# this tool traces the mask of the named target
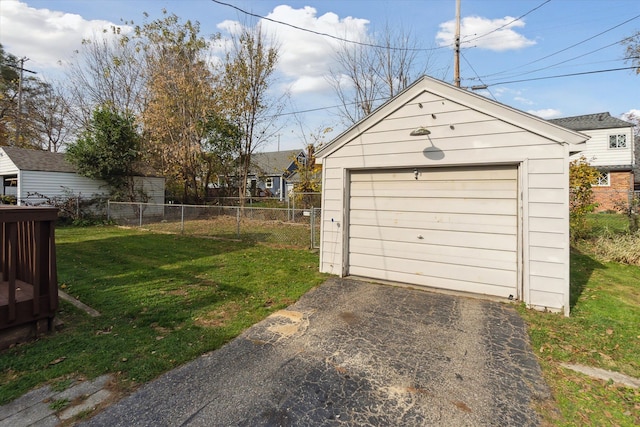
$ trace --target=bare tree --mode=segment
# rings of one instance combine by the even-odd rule
[[[635,70],[636,74],[640,74],[640,31],[637,31],[636,33],[629,37],[623,40],[622,43],[626,48],[626,61],[631,63],[636,68]]]
[[[382,32],[373,37],[368,44],[357,44],[345,43],[337,50],[335,55],[336,67],[330,72],[328,79],[340,101],[341,105],[340,115],[347,126],[355,123],[370,113],[387,100],[400,92],[417,77],[425,73],[429,65],[429,54],[422,64],[418,63],[418,55],[421,51],[419,43],[412,33],[403,29],[395,30],[387,24]]]
[[[33,123],[35,132],[39,141],[39,148],[52,152],[57,152],[65,145],[67,138],[71,132],[71,112],[69,104],[65,96],[58,87],[46,82],[43,82],[37,97],[30,104],[30,116]]]
[[[145,101],[145,68],[141,50],[134,39],[128,35],[122,33],[120,27],[112,27],[111,31],[95,34],[92,38],[83,40],[82,46],[68,67],[67,74],[69,85],[68,91],[74,110],[74,116],[80,127],[85,128],[91,122],[93,111],[97,106],[108,105],[124,113],[137,115],[143,110]]]
[[[251,155],[262,145],[278,134],[277,117],[284,107],[283,97],[287,94],[274,98],[269,91],[274,79],[274,74],[278,59],[278,48],[274,41],[267,38],[260,25],[251,28],[244,26],[232,39],[231,48],[226,56],[222,88],[224,89],[224,102],[226,106],[226,113],[230,121],[236,123],[240,133],[239,160],[239,195],[243,206],[247,188],[247,179],[251,164]]]

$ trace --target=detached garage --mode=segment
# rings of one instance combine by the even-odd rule
[[[419,286],[467,292],[523,301],[532,307],[569,313],[569,223],[568,182],[569,152],[579,151],[588,137],[432,78],[423,77],[317,152],[317,157],[323,166],[323,204],[320,264],[321,271],[342,276],[358,276]]]

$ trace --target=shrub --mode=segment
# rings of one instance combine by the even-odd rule
[[[589,230],[587,222],[587,214],[594,211],[596,205],[593,199],[593,192],[592,187],[596,182],[599,175],[598,171],[590,165],[584,157],[580,157],[570,163],[570,229],[571,239],[575,241],[586,236]]]
[[[595,239],[592,249],[598,257],[604,260],[633,265],[640,265],[640,233],[636,232],[631,234],[624,234],[602,235]]]

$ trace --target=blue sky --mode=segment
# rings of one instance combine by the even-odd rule
[[[608,111],[616,116],[640,109],[640,77],[631,70],[615,71],[554,78],[547,77],[628,67],[620,41],[640,30],[640,0],[461,0],[462,44],[461,74],[463,86],[488,84],[488,90],[479,92],[512,107],[547,118],[559,117]],[[107,26],[127,20],[142,24],[144,11],[153,19],[164,8],[182,18],[199,21],[203,35],[225,32],[234,21],[251,22],[246,15],[234,8],[207,0],[0,0],[0,43],[13,55],[30,58],[25,65],[51,81],[60,75],[59,61],[67,61],[82,39]],[[455,15],[455,0],[340,0],[277,1],[223,0],[237,8],[315,31],[355,40],[363,40],[386,25],[411,31],[424,49],[419,55],[420,60],[429,62],[428,74],[449,82],[453,80],[453,53],[450,46]],[[334,134],[343,130],[332,110],[320,108],[337,105],[337,100],[324,77],[334,65],[332,55],[336,47],[336,40],[272,23],[265,23],[264,27],[277,38],[282,48],[277,90],[287,90],[292,94],[288,111],[319,110],[298,115],[300,123],[290,119],[281,133],[280,149],[303,147],[301,126],[307,134],[325,126],[336,128]],[[274,142],[264,150],[277,149]]]

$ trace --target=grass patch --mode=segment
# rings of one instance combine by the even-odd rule
[[[640,232],[630,233],[630,220],[628,216],[621,214],[615,214],[600,213],[588,215],[587,219],[590,230],[588,238],[576,242],[576,246],[580,251],[593,254],[598,259],[605,262],[612,261],[625,264],[636,265],[640,265]]]
[[[546,412],[547,421],[554,425],[568,426],[583,425],[640,425],[640,391],[589,378],[560,367],[561,362],[580,364],[619,372],[640,379],[640,280],[640,267],[610,262],[599,262],[594,254],[573,251],[571,258],[571,317],[538,312],[522,308],[521,313],[528,324],[533,347],[539,359],[546,379],[552,389],[561,414],[550,411]]]
[[[250,210],[248,214],[267,219],[260,219],[242,218],[239,225],[240,234],[238,234],[238,223],[236,218],[232,216],[219,216],[206,219],[197,219],[185,221],[183,226],[179,222],[160,222],[144,225],[145,228],[152,231],[210,237],[227,240],[240,240],[251,243],[264,243],[285,245],[289,247],[310,248],[310,224],[285,222],[277,218],[284,216],[281,211],[267,211],[256,213]],[[275,217],[271,220],[269,216]]]
[[[58,412],[64,409],[69,406],[70,402],[69,399],[59,399],[50,403],[49,406],[50,409],[56,412]]]
[[[66,326],[62,331],[0,353],[0,405],[5,403],[44,383],[59,383],[76,376],[90,379],[106,373],[115,375],[119,391],[126,391],[202,354],[218,348],[272,312],[287,306],[326,278],[318,272],[318,256],[310,251],[270,247],[249,242],[225,241],[107,227],[63,228],[57,230],[58,279],[66,292],[103,314],[93,319],[62,300],[59,316]]]
[[[587,215],[587,225],[590,230],[590,236],[593,237],[627,233],[629,232],[630,219],[627,215],[616,213],[596,213]]]

